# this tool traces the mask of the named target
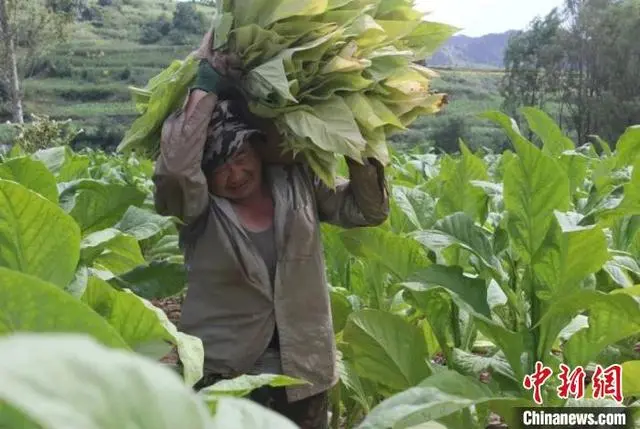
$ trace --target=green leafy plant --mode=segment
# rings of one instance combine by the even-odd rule
[[[154,429],[182,427],[192,429],[239,428],[292,429],[297,427],[287,419],[246,399],[229,396],[205,397],[194,392],[174,373],[165,367],[142,356],[107,347],[83,335],[43,333],[22,333],[0,339],[0,351],[3,355],[0,372],[3,382],[0,388],[0,426],[13,428],[64,429],[71,427],[110,429],[130,426],[134,421],[136,427]]]
[[[115,159],[108,163],[92,159],[92,154],[76,154],[65,145],[11,158],[0,164],[0,239],[3,244],[0,254],[0,267],[5,298],[0,306],[0,313],[6,322],[2,331],[6,334],[16,331],[60,332],[90,332],[106,343],[160,358],[176,347],[184,367],[184,375],[187,383],[193,384],[201,377],[203,353],[200,340],[179,332],[162,311],[151,305],[148,300],[167,297],[181,293],[185,286],[185,275],[177,246],[170,249],[169,254],[158,253],[158,243],[177,235],[171,219],[159,216],[145,206],[147,193],[133,180],[102,176],[101,171],[113,172],[122,161]],[[37,318],[31,312],[31,304],[41,302]],[[101,164],[102,170],[95,169],[96,161]]]
[[[363,419],[359,428],[405,427],[435,421],[446,427],[485,427],[491,415],[498,415],[512,427],[515,423],[515,406],[536,406],[532,393],[523,386],[524,377],[534,372],[538,361],[554,371],[541,393],[545,405],[558,406],[594,403],[588,399],[558,398],[560,364],[592,370],[597,365],[621,364],[627,372],[625,380],[638,376],[635,371],[640,355],[635,345],[640,337],[640,307],[637,300],[638,228],[637,181],[640,170],[635,156],[622,158],[638,141],[633,127],[618,142],[619,151],[600,157],[590,147],[576,147],[547,115],[536,109],[522,110],[542,145],[538,146],[522,136],[514,120],[496,111],[484,115],[504,128],[515,148],[497,157],[479,158],[461,142],[459,156],[442,156],[434,163],[409,157],[391,173],[395,180],[390,221],[376,230],[329,232],[329,260],[349,258],[349,267],[332,267],[339,333],[343,369],[339,394],[349,420]],[[635,383],[622,384],[626,405],[633,403],[638,394]],[[360,278],[360,264],[377,268],[378,281]],[[600,404],[617,404],[610,397]],[[340,240],[348,251],[339,253]],[[433,358],[440,351],[445,362]],[[404,185],[413,182],[409,193]]]
[[[474,153],[461,140],[459,155],[391,153],[391,164],[387,169],[392,207],[388,221],[376,228],[344,230],[322,226],[338,355],[339,383],[331,393],[332,428],[408,428],[423,424],[451,428],[483,428],[497,416],[512,427],[517,406],[538,406],[522,381],[541,363],[554,371],[541,392],[544,405],[619,405],[610,398],[591,400],[594,385],[587,383],[584,399],[558,398],[560,364],[583,368],[591,376],[596,366],[622,365],[624,405],[632,408],[637,419],[640,323],[638,298],[640,278],[639,128],[631,127],[618,140],[615,151],[600,140],[601,156],[591,144],[576,146],[545,113],[531,108],[521,111],[537,140],[525,139],[513,119],[494,111],[483,116],[502,127],[513,144],[504,154]],[[154,213],[152,199],[152,162],[133,154],[109,154],[92,150],[74,151],[64,145],[26,154],[12,153],[0,163],[0,341],[13,350],[0,361],[0,378],[26,386],[24,390],[0,387],[0,425],[10,421],[9,427],[57,427],[58,420],[44,417],[42,403],[76,418],[100,420],[100,409],[71,407],[75,397],[37,394],[51,387],[50,366],[34,372],[38,353],[18,351],[40,341],[63,378],[81,379],[88,362],[128,362],[143,360],[154,376],[182,379],[179,403],[198,411],[190,417],[197,419],[204,406],[203,423],[232,425],[244,419],[257,427],[264,409],[240,400],[257,387],[292,385],[305,382],[276,375],[247,376],[218,383],[194,396],[189,387],[202,375],[202,351],[200,341],[181,332],[152,301],[183,294],[185,281],[175,220]],[[109,367],[76,390],[89,398],[94,390],[141,380]],[[164,411],[143,410],[114,394],[106,403],[110,411],[122,408],[122,415],[138,411],[157,427],[175,422]],[[177,373],[157,364],[174,348],[185,369]],[[142,399],[160,385],[174,392],[170,381],[130,387]],[[21,365],[22,353],[35,354]],[[61,334],[85,335],[83,340]],[[2,372],[16,369],[10,379]]]
[[[75,128],[73,124],[70,120],[63,121],[51,120],[49,117],[32,114],[33,121],[23,124],[15,124],[17,136],[13,142],[17,149],[29,154],[42,149],[58,146],[66,146],[71,144],[82,131]]]

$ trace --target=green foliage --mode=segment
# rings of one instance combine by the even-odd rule
[[[516,110],[523,106],[536,107],[552,112],[555,119],[582,144],[595,135],[601,136],[606,140],[614,139],[633,123],[640,112],[638,78],[638,46],[636,42],[640,26],[640,7],[636,0],[599,0],[595,1],[565,1],[562,10],[554,10],[544,18],[536,18],[526,31],[513,37],[505,54],[506,75],[502,87],[502,93],[505,98],[502,108],[509,114],[515,116]]]
[[[410,427],[435,420],[444,427],[485,428],[489,411],[497,414],[509,424],[514,422],[515,406],[534,406],[531,392],[523,389],[522,377],[533,372],[536,360],[550,366],[556,375],[542,388],[545,405],[565,406],[571,402],[557,397],[559,364],[588,366],[616,362],[632,368],[640,357],[638,351],[629,350],[640,338],[637,322],[640,308],[629,287],[640,281],[635,267],[640,258],[637,248],[629,252],[628,240],[614,241],[622,235],[638,238],[637,221],[636,194],[633,187],[637,163],[633,157],[622,159],[622,154],[597,155],[592,145],[575,145],[544,112],[530,108],[520,111],[543,144],[541,149],[521,134],[513,119],[494,111],[484,115],[503,128],[514,149],[496,157],[473,154],[463,146],[461,155],[439,157],[435,162],[424,156],[404,156],[393,167],[393,189],[409,186],[426,191],[434,201],[423,208],[433,216],[420,219],[404,192],[393,192],[391,218],[383,227],[384,239],[366,244],[367,252],[349,245],[345,255],[334,235],[339,234],[346,244],[363,232],[326,230],[326,251],[333,286],[353,304],[345,329],[337,335],[346,371],[341,378],[341,396],[349,406],[345,411],[347,420],[368,410],[361,427]],[[398,391],[391,388],[405,369],[433,358],[436,350],[442,350],[448,371],[431,361],[431,375]],[[418,349],[423,351],[403,367],[385,345],[393,340],[402,343],[403,359]],[[429,261],[409,259],[414,243],[419,243],[428,253]],[[632,127],[617,144],[631,148]],[[333,254],[348,260],[346,271],[334,263]],[[373,408],[354,399],[364,397],[375,398]],[[399,271],[390,261],[412,261]],[[611,185],[613,171],[628,171]],[[582,160],[581,168],[570,167],[576,158]],[[619,266],[620,251],[629,259]],[[425,333],[420,339],[414,335],[418,327]],[[599,203],[584,203],[599,194]],[[624,403],[630,404],[635,398],[629,394]],[[347,307],[340,305],[340,319]],[[614,359],[604,357],[616,352]],[[410,334],[414,339],[400,339]]]
[[[495,111],[485,113],[484,120],[500,127],[510,142],[510,150],[498,156],[473,150],[461,142],[459,154],[394,153],[387,171],[392,210],[388,221],[376,228],[345,230],[324,226],[322,232],[338,350],[339,383],[332,392],[334,423],[341,420],[357,429],[438,425],[447,428],[485,428],[492,412],[512,425],[516,406],[536,406],[521,382],[539,360],[558,374],[562,362],[572,367],[616,363],[624,366],[624,406],[632,403],[639,391],[635,381],[640,354],[635,346],[640,339],[640,308],[637,300],[640,269],[640,160],[634,156],[638,138],[637,127],[631,127],[601,156],[593,145],[574,144],[545,112],[528,107],[519,111],[541,145],[523,136],[513,118]],[[99,419],[135,413],[158,427],[169,424],[187,407],[191,419],[201,418],[213,427],[239,424],[286,427],[282,419],[242,399],[256,387],[295,385],[306,381],[274,375],[245,376],[215,384],[196,396],[188,389],[201,375],[203,359],[200,341],[179,331],[150,301],[182,294],[186,282],[175,221],[153,212],[153,162],[134,156],[56,146],[29,154],[12,153],[0,163],[0,254],[0,321],[0,337],[8,349],[0,363],[0,376],[8,382],[0,387],[0,424],[26,421],[56,428],[56,420],[45,414],[42,404],[71,413],[65,423],[77,418]],[[78,402],[61,391],[43,396],[41,386],[56,382],[50,374],[84,380],[79,391],[83,399],[101,388],[106,401],[77,415]],[[567,406],[576,401],[557,398],[558,377],[553,377],[543,389],[545,405]],[[156,409],[137,401],[157,392],[160,382],[172,403]],[[157,363],[174,347],[182,364],[181,378]],[[96,372],[89,383],[81,376],[88,364]],[[38,360],[42,355],[59,366],[56,372]],[[85,339],[50,334],[84,334]],[[32,353],[40,343],[49,353]],[[153,378],[152,386],[138,382],[148,376]],[[119,391],[109,395],[112,383],[118,383]],[[19,380],[23,389],[8,388]]]
[[[560,76],[561,71],[562,50],[560,46],[560,32],[561,18],[556,7],[545,18],[537,18],[532,21],[527,31],[515,35],[510,39],[504,56],[506,73],[501,86],[500,91],[504,98],[502,107],[509,115],[514,115],[522,105],[545,109],[559,89],[561,84]]]
[[[0,352],[4,356],[0,366],[0,376],[3,380],[0,390],[0,401],[14,407],[10,411],[6,407],[0,408],[0,426],[14,428],[23,426],[25,420],[47,429],[65,429],[71,426],[110,429],[129,426],[133,420],[140,429],[158,429],[184,427],[196,429],[237,428],[294,429],[294,425],[284,417],[241,398],[221,397],[207,404],[203,398],[192,391],[171,371],[143,357],[105,347],[90,338],[72,335],[26,333],[0,340]],[[42,389],[43,380],[58,388]]]
[[[39,150],[57,146],[69,146],[82,131],[75,130],[70,120],[62,121],[52,120],[45,116],[32,115],[34,120],[28,124],[15,124],[18,134],[13,143],[19,148],[26,153],[33,153]]]
[[[177,3],[172,22],[174,28],[181,31],[192,34],[202,34],[207,28],[205,17],[201,14],[198,11],[193,3],[185,2]]]
[[[152,163],[137,161],[135,157],[119,158],[92,151],[77,154],[67,146],[56,146],[29,154],[14,153],[0,164],[0,198],[4,201],[0,210],[0,241],[4,243],[0,252],[0,266],[4,271],[3,285],[16,284],[15,288],[3,290],[12,295],[3,300],[2,319],[8,322],[5,329],[45,332],[74,332],[92,335],[99,327],[102,339],[111,338],[109,344],[120,344],[141,354],[160,359],[170,351],[171,346],[176,347],[184,368],[185,382],[193,384],[200,378],[202,370],[202,352],[200,340],[183,334],[172,325],[162,311],[152,306],[144,297],[163,298],[181,293],[185,284],[185,275],[176,239],[177,232],[170,218],[159,216],[150,209]],[[47,303],[48,315],[34,319],[31,305],[39,294]],[[175,244],[163,249],[159,245],[168,239]],[[17,286],[31,288],[29,294],[21,293]]]

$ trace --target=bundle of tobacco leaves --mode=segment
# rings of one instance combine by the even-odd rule
[[[419,116],[436,114],[445,103],[446,95],[435,93],[430,89],[430,81],[434,76],[432,71],[419,64],[458,30],[448,25],[426,21],[410,0],[224,0],[219,2],[214,21],[214,48],[232,52],[242,59],[246,73],[238,86],[255,115],[273,120],[283,136],[282,150],[302,154],[319,177],[329,185],[333,185],[337,156],[345,155],[357,160],[372,156],[387,165],[388,157],[387,139],[392,133],[404,131]],[[182,60],[176,60],[160,74],[150,80],[145,88],[131,88],[140,115],[128,131],[118,148],[123,151],[135,151],[152,158],[158,154],[162,122],[182,104],[196,75],[197,59],[190,56]]]

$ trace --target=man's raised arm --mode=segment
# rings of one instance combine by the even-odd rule
[[[209,200],[207,180],[201,168],[204,145],[207,137],[207,130],[217,99],[217,94],[195,89],[191,93],[184,107],[167,118],[163,126],[159,157],[157,158],[153,179],[155,186],[154,198],[157,212],[163,215],[176,217],[187,224],[193,221],[206,209]]]
[[[319,178],[313,177],[314,188],[320,220],[332,224],[345,228],[378,226],[387,220],[389,212],[389,195],[383,167],[378,161],[366,158],[364,166],[347,158],[347,164],[349,168],[349,180],[339,178],[335,189],[328,188]]]
[[[211,51],[213,33],[208,32],[204,37],[199,48],[195,54],[200,60],[196,81],[183,107],[168,117],[163,124],[159,156],[157,160],[153,180],[155,184],[155,205],[158,213],[179,218],[184,223],[190,223],[202,214],[208,205],[209,195],[207,180],[201,168],[204,147],[207,137],[207,132],[218,98],[219,89],[223,87],[222,82],[225,77],[232,77],[233,69],[238,66],[237,59]]]

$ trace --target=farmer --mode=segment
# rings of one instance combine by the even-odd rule
[[[222,379],[247,374],[276,373],[307,380],[308,384],[284,389],[265,388],[253,392],[252,399],[286,416],[302,428],[328,428],[328,390],[338,381],[335,362],[336,352],[319,221],[323,221],[346,228],[378,226],[388,217],[388,195],[383,167],[370,159],[363,165],[347,158],[351,180],[341,180],[335,189],[330,189],[314,176],[310,168],[294,159],[284,160],[276,153],[279,135],[272,127],[249,115],[245,104],[222,99],[221,94],[228,89],[223,83],[235,77],[233,57],[207,49],[212,39],[208,32],[196,54],[201,60],[196,82],[182,108],[167,118],[162,130],[161,149],[154,174],[156,211],[181,219],[180,239],[188,274],[188,290],[182,309],[180,329],[203,340],[205,354],[204,376],[194,387],[199,390]]]

